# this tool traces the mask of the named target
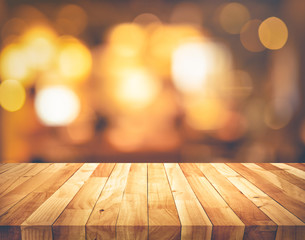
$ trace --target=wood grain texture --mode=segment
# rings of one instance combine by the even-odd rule
[[[188,240],[211,239],[212,229],[212,224],[203,208],[201,207],[200,203],[188,183],[183,173],[178,164],[174,163],[164,163],[165,167],[168,178],[176,205],[181,223],[181,239]]]
[[[305,195],[304,164],[266,164],[214,163],[210,164],[198,163],[107,163],[13,164],[7,163],[0,165],[0,233],[0,240],[39,239],[56,240],[62,239],[93,240],[127,239],[152,240],[171,239],[175,240],[204,239],[254,240],[258,239],[277,240],[304,240],[305,232]]]
[[[149,163],[148,166],[148,208],[149,236],[149,240],[176,240],[180,239],[180,222],[178,214],[167,177],[165,171],[163,164],[159,163]]]

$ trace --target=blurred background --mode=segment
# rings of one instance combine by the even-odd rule
[[[219,161],[240,162],[305,162],[305,156],[305,28],[305,1],[295,0],[266,0],[220,1],[204,0],[190,1],[166,0],[62,1],[20,0],[8,1],[0,0],[1,51],[0,58],[0,162],[215,162]]]

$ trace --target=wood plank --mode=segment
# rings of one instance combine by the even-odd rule
[[[304,238],[305,232],[305,224],[295,216],[275,201],[262,191],[239,174],[224,164],[213,164],[217,169],[223,175],[248,198],[261,210],[277,224],[278,226],[276,237],[276,240],[280,240],[291,239],[300,240]]]
[[[11,191],[37,174],[51,165],[51,163],[39,163],[41,164],[30,165],[33,166],[29,169],[26,168],[26,164],[25,167],[22,169],[24,169],[24,173],[20,172],[16,174],[15,174],[11,177],[5,182],[1,184],[0,185],[0,197]]]
[[[112,172],[92,212],[86,225],[86,236],[87,240],[110,240],[115,239],[115,227],[122,201],[123,195],[127,181],[127,179],[131,164],[129,163],[117,163]]]
[[[180,240],[180,223],[178,214],[167,178],[164,168],[163,163],[148,163],[148,211],[149,233],[149,240]]]
[[[47,174],[51,174],[54,172],[56,172],[59,165],[55,166],[56,165],[51,165],[44,170],[39,173],[17,187],[11,191],[7,193],[1,197],[0,198],[1,205],[0,206],[0,216],[1,216],[6,213],[9,209],[21,200],[30,193],[41,184],[42,180],[43,182]]]
[[[184,240],[211,239],[212,229],[212,224],[193,191],[192,190],[178,164],[174,163],[166,163],[164,164],[166,171],[178,212],[181,224],[181,239]]]
[[[180,166],[189,183],[200,202],[207,214],[213,225],[212,239],[218,240],[229,239],[242,239],[244,234],[245,225],[243,223],[228,205],[215,189],[208,181],[203,174],[194,163],[181,163]]]
[[[286,164],[294,167],[299,169],[303,171],[305,171],[305,164],[303,163],[286,163]]]
[[[147,163],[133,163],[131,166],[126,185],[116,226],[116,238],[121,240],[122,239],[139,240],[148,239],[148,231],[147,198]]]
[[[304,222],[305,220],[305,205],[303,202],[296,200],[294,196],[287,194],[287,189],[285,190],[277,186],[271,182],[265,177],[260,173],[263,171],[254,171],[247,167],[247,165],[241,164],[232,164],[228,163],[227,165],[235,171],[237,172],[256,186],[288,210],[299,218]]]
[[[302,179],[305,180],[305,171],[303,171],[290,165],[282,163],[277,163],[275,164],[271,164],[275,166],[276,166],[281,169],[285,170],[285,171]]]
[[[47,199],[69,178],[78,169],[83,165],[79,163],[77,164],[55,164],[50,168],[46,169],[42,174],[45,179],[35,178],[40,182],[40,186],[35,189],[24,198],[2,215],[0,217],[0,232],[2,232],[2,239],[7,239],[14,240],[21,239],[21,231],[20,226],[22,222],[26,219]]]
[[[53,225],[53,240],[67,240],[82,239],[86,239],[85,226],[93,209],[98,198],[115,164],[113,163],[100,163],[90,177],[81,188],[56,221]]]
[[[257,163],[259,166],[280,177],[295,185],[304,190],[305,190],[305,180],[294,175],[286,171],[284,171],[276,165],[273,165],[269,163]]]
[[[97,163],[86,163],[66,182],[49,198],[35,211],[21,224],[21,229],[22,239],[29,240],[40,238],[41,239],[52,240],[52,225],[62,212],[92,173],[98,165]]]
[[[242,221],[245,225],[244,239],[274,239],[276,234],[276,224],[267,216],[261,211],[245,196],[230,182],[210,164],[198,164],[197,165],[202,172],[209,181],[220,194],[227,203],[236,214]]]

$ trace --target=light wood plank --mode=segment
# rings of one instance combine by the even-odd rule
[[[179,218],[173,197],[171,191],[164,168],[163,163],[149,163],[148,166],[148,204],[149,240],[180,240],[180,223]]]
[[[208,180],[221,195],[230,207],[242,221],[245,225],[244,239],[274,239],[276,234],[276,224],[267,216],[261,211],[245,196],[230,182],[210,164],[198,163],[197,165],[202,172]]]
[[[245,163],[247,164],[242,164],[258,174],[262,177],[270,182],[279,188],[281,188],[284,193],[291,196],[297,200],[302,202],[305,203],[305,191],[302,189],[294,185],[282,178],[268,171],[254,163]]]
[[[294,167],[299,169],[303,171],[305,171],[305,163],[286,163],[286,164]]]
[[[278,163],[274,164],[271,164],[286,171],[304,180],[305,180],[305,171],[303,171],[290,165],[282,163]]]
[[[23,172],[25,173],[19,172],[19,174],[14,175],[10,178],[4,183],[0,184],[0,197],[11,191],[37,174],[51,165],[50,163],[43,163],[39,164],[31,165],[32,167],[27,171],[26,164],[24,168],[25,172]]]
[[[127,181],[127,179],[131,164],[129,163],[117,163],[112,172],[97,202],[86,225],[86,234],[87,240],[110,240],[115,239],[115,227],[122,201],[123,195]]]
[[[288,210],[299,218],[304,222],[305,220],[305,204],[302,202],[295,199],[295,197],[288,194],[289,190],[277,186],[271,182],[265,177],[260,173],[263,171],[254,171],[242,164],[236,165],[238,164],[232,164],[228,163],[227,165],[252,183]]]
[[[129,240],[141,240],[148,239],[148,232],[147,199],[147,163],[133,163],[131,166],[126,185],[116,226],[116,239]]]
[[[20,226],[22,222],[26,219],[47,199],[78,169],[80,168],[82,164],[55,164],[52,168],[48,168],[43,174],[44,176],[44,180],[40,181],[40,185],[24,198],[16,204],[1,216],[0,217],[0,230],[2,233],[2,239],[18,240],[21,239],[21,231]],[[53,168],[57,168],[55,172],[51,172],[55,169]]]
[[[51,226],[69,203],[85,182],[90,176],[97,166],[99,164],[93,163],[86,163],[66,182],[49,198],[32,214],[21,224],[21,229],[22,239],[27,240],[31,240],[39,238],[48,240],[52,240],[52,230]]]
[[[86,239],[85,226],[99,196],[115,164],[113,163],[100,163],[90,177],[81,188],[56,221],[53,225],[53,240],[67,240]]]
[[[302,189],[305,190],[305,180],[302,179],[288,172],[284,171],[280,168],[276,166],[269,163],[258,163],[256,164],[268,171],[286,180],[296,186],[297,186]]]
[[[243,223],[228,205],[211,184],[207,180],[202,173],[194,163],[181,163],[180,166],[189,183],[200,202],[207,214],[209,218],[213,225],[212,239],[219,240],[228,239],[242,239],[244,234],[245,225]]]
[[[305,232],[305,224],[295,216],[271,198],[254,185],[226,165],[221,163],[212,165],[223,175],[236,187],[246,196],[261,210],[269,217],[278,225],[276,240],[280,240],[291,239],[299,240],[303,239]]]
[[[184,240],[211,239],[212,231],[212,224],[209,219],[202,207],[196,196],[189,185],[183,173],[178,164],[174,163],[166,163],[164,164],[166,171],[178,212],[181,224],[181,239]]]

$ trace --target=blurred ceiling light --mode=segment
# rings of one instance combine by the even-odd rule
[[[115,48],[118,53],[124,56],[133,56],[139,54],[144,45],[146,36],[143,28],[139,25],[131,23],[124,23],[122,24],[116,25],[111,31],[108,38],[109,43]]]
[[[136,24],[142,25],[157,24],[155,23],[160,24],[161,24],[161,22],[159,18],[155,15],[151,13],[143,13],[134,18],[133,22]]]
[[[264,50],[265,48],[261,43],[259,38],[258,31],[261,21],[256,19],[255,19],[247,22],[242,28],[240,34],[240,40],[245,49],[252,52],[260,52]]]
[[[76,36],[83,32],[86,26],[88,21],[88,17],[85,11],[80,6],[73,4],[70,4],[63,6],[59,11],[57,15],[56,24],[58,31],[62,34],[72,35]]]
[[[37,24],[37,22],[42,23],[47,23],[48,21],[44,14],[39,10],[33,6],[29,5],[18,5],[18,6],[15,12],[16,16],[22,19],[29,25],[33,24]]]
[[[35,109],[38,116],[42,123],[48,126],[62,126],[67,125],[74,121],[74,119],[78,116],[80,109],[80,101],[77,95],[70,89],[66,87],[62,86],[53,86],[40,90],[37,94],[35,100]]]
[[[276,99],[270,104],[265,107],[264,117],[264,121],[266,125],[270,128],[275,130],[280,129],[286,126],[290,121],[293,115],[293,109],[289,102],[284,100],[285,99]]]
[[[221,8],[219,15],[219,22],[222,28],[227,32],[231,34],[239,34],[242,27],[250,18],[250,14],[248,10],[245,6],[241,4],[236,2],[232,2],[225,5]]]
[[[126,69],[121,71],[118,76],[118,80],[117,85],[115,89],[115,97],[118,103],[125,108],[129,110],[133,110],[142,109],[146,107],[153,102],[153,101],[157,96],[160,90],[160,86],[158,80],[154,78],[152,74],[144,70],[140,69]]]
[[[285,44],[287,42],[288,36],[288,30],[286,24],[280,19],[276,17],[270,17],[263,21],[259,27],[259,37],[262,44],[267,48],[272,50],[276,50],[282,48]]]
[[[206,42],[198,40],[199,41],[191,41],[181,44],[174,52],[172,58],[172,75],[174,82],[175,86],[183,93],[190,93],[201,92],[204,90],[208,80],[213,77],[213,75],[217,74],[222,71],[226,70],[227,65],[229,65],[228,60],[227,54],[221,45],[211,42]]]
[[[229,117],[229,112],[226,110],[224,102],[216,98],[194,98],[190,99],[186,99],[185,103],[186,113],[186,120],[189,125],[193,128],[197,130],[215,130],[220,128],[224,126]]]
[[[3,49],[0,56],[0,68],[1,78],[4,79],[14,79],[20,81],[23,85],[27,86],[31,85],[33,81],[32,76],[33,72],[31,71],[27,57],[23,48],[20,46],[16,44],[10,44]]]
[[[177,47],[180,43],[186,41],[187,39],[194,38],[202,37],[202,33],[198,29],[193,26],[189,25],[162,25],[157,27],[151,32],[151,36],[149,37],[147,57],[146,61],[150,66],[152,68],[159,74],[165,78],[169,78],[171,73],[171,61],[173,52]]]
[[[54,58],[56,51],[55,40],[56,42],[56,33],[48,27],[43,25],[35,26],[28,29],[24,34],[21,39],[22,40],[26,56],[28,62],[33,69],[45,69],[49,67]]]
[[[177,4],[173,10],[172,15],[171,13],[170,19],[171,23],[178,24],[188,24],[201,27],[203,20],[203,16],[201,8],[198,4],[189,2],[182,2],[178,4]]]
[[[2,107],[8,111],[13,112],[14,112],[20,109],[24,105],[26,97],[26,93],[24,87],[21,85],[19,81],[13,80],[6,80],[1,83],[0,88],[0,103]]]
[[[91,70],[92,64],[92,59],[91,54],[89,50],[85,45],[75,38],[66,36],[60,39],[59,58],[58,64],[60,74],[64,77],[66,82],[74,83],[78,83],[86,79],[89,75]]]

